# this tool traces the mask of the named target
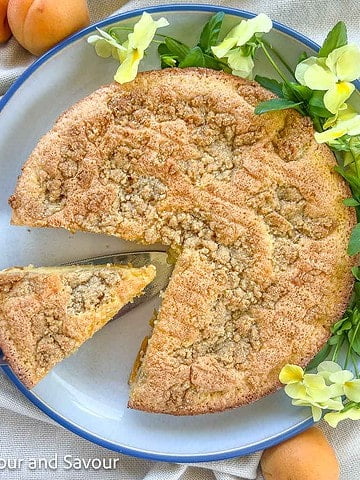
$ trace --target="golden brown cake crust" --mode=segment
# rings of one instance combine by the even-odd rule
[[[32,387],[46,375],[52,367],[75,351],[101,328],[127,303],[140,294],[144,287],[155,278],[155,267],[133,268],[118,266],[103,265],[101,266],[82,266],[37,268],[29,267],[8,269],[0,272],[0,346],[10,366],[28,388]]]
[[[278,387],[278,373],[286,362],[305,365],[329,337],[329,328],[344,312],[352,286],[351,261],[346,252],[349,233],[355,222],[354,212],[341,203],[350,191],[333,169],[336,162],[328,147],[315,143],[311,121],[290,110],[255,116],[254,106],[272,95],[257,84],[224,73],[203,69],[168,69],[140,74],[133,83],[122,85],[114,84],[101,88],[63,114],[50,132],[43,137],[25,165],[15,193],[10,200],[13,224],[54,227],[105,233],[148,244],[158,242],[180,248],[181,252],[135,381],[132,385],[129,405],[133,408],[180,415],[219,411],[254,401]]]

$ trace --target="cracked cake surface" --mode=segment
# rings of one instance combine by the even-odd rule
[[[306,364],[327,340],[330,327],[344,312],[352,286],[351,261],[346,252],[349,234],[355,222],[354,212],[341,203],[349,194],[348,187],[334,170],[335,158],[327,147],[316,143],[311,121],[291,109],[257,116],[253,113],[256,104],[273,96],[254,82],[207,69],[168,69],[142,73],[131,83],[104,86],[65,112],[39,143],[25,164],[14,195],[10,198],[13,224],[54,227],[110,234],[128,240],[149,244],[159,242],[177,251],[177,261],[151,335],[132,380],[129,405],[136,409],[181,415],[219,411],[251,402],[278,388],[278,373],[285,363]]]
[[[133,300],[155,277],[155,267],[134,268],[116,265],[82,266],[65,267],[19,267],[0,271],[0,346],[9,364],[25,385],[30,388],[40,381],[56,364],[74,352],[87,340],[102,327],[127,303]]]

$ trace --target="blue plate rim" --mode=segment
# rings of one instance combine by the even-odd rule
[[[308,418],[285,431],[264,440],[251,445],[215,453],[194,455],[177,455],[139,450],[132,447],[126,447],[99,437],[74,424],[55,412],[43,402],[32,392],[25,387],[8,366],[0,366],[11,382],[37,407],[56,422],[73,433],[100,446],[116,452],[145,459],[169,462],[187,463],[198,462],[207,462],[232,458],[238,456],[244,456],[280,443],[305,430],[314,424],[312,419]],[[111,24],[141,15],[145,11],[152,13],[162,13],[178,11],[184,11],[207,12],[212,13],[222,11],[226,14],[238,16],[244,18],[253,18],[257,14],[243,10],[229,7],[204,4],[166,4],[145,8],[141,8],[113,15],[82,30],[67,38],[33,62],[11,86],[0,100],[0,112],[21,86],[31,75],[35,71],[50,58],[77,40],[91,33],[97,27],[101,28]],[[291,28],[277,21],[273,21],[274,28],[294,38],[315,51],[319,50],[319,45],[304,35]],[[358,89],[360,82],[355,82]]]

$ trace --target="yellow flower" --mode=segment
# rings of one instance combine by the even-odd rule
[[[352,136],[360,134],[360,115],[355,112],[351,108],[347,108],[347,109],[338,113],[337,119],[335,123],[332,127],[320,133],[315,131],[315,138],[318,143],[326,143],[341,137],[346,134]],[[324,125],[325,127],[331,123],[331,120]]]
[[[328,424],[334,428],[336,428],[339,422],[346,419],[356,420],[360,420],[360,408],[353,407],[344,411],[332,412],[325,414],[324,419]]]
[[[360,48],[355,45],[346,45],[332,51],[326,58],[309,57],[296,67],[295,76],[300,83],[314,90],[326,91],[324,98],[324,105],[331,113],[335,114],[340,110],[345,108],[345,102],[351,95],[355,88],[351,82],[360,77]]]
[[[235,47],[243,46],[257,33],[268,33],[272,27],[272,21],[266,14],[260,14],[252,19],[242,21],[230,31],[219,45],[212,47],[212,51],[217,58],[222,58],[226,57],[229,51]]]
[[[158,28],[168,26],[169,24],[167,20],[163,17],[156,21],[153,20],[150,14],[145,11],[139,21],[135,24],[133,32],[128,35],[128,40],[124,44],[126,51],[120,53],[119,57],[122,62],[116,73],[114,78],[117,82],[122,84],[134,80],[137,74],[140,61],[142,60],[145,51],[149,46],[153,39]]]
[[[285,384],[285,392],[292,400],[292,404],[296,406],[307,406],[311,407],[313,419],[316,421],[320,420],[322,414],[322,410],[329,409],[339,411],[344,408],[341,397],[344,393],[343,385],[334,384],[330,377],[344,372],[336,362],[324,361],[318,367],[318,373],[314,374],[306,374],[300,366],[287,364],[282,369],[279,376],[280,381]],[[348,376],[346,373],[344,379],[348,381]],[[333,378],[338,379],[338,377]]]

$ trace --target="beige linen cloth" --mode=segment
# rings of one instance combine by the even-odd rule
[[[0,477],[9,480],[63,479],[70,480],[140,480],[207,480],[214,479],[221,480],[262,479],[258,466],[260,453],[245,457],[215,462],[190,465],[172,464],[143,460],[117,454],[92,444],[61,428],[24,398],[1,372],[0,377],[0,467],[2,459],[22,458],[26,459],[44,457],[50,459],[57,453],[59,458],[69,455],[86,459],[101,458],[119,458],[117,468],[110,470],[83,470],[31,471],[23,469],[13,471],[0,469]],[[199,1],[195,3],[213,3],[217,5],[231,6],[259,13],[264,12],[272,18],[292,27],[317,41],[321,42],[331,27],[340,19],[346,22],[351,40],[360,44],[360,7],[357,0],[224,0],[203,2]],[[343,422],[335,431],[323,423],[321,426],[336,450],[341,466],[341,480],[360,480],[360,422]],[[26,52],[12,39],[5,45],[0,47],[0,95],[4,94],[7,89],[14,80],[34,58]],[[166,3],[166,0],[134,0],[127,3],[126,0],[89,0],[92,22],[98,21],[118,10],[122,11]],[[168,3],[182,3],[169,0]]]

